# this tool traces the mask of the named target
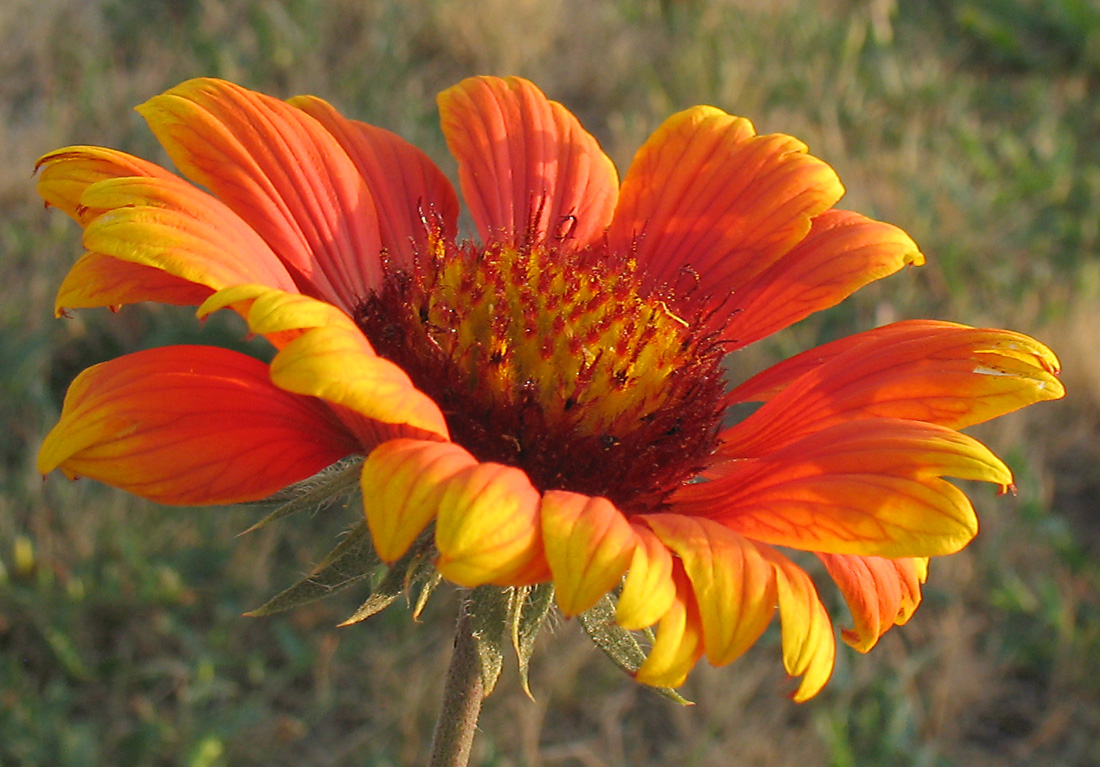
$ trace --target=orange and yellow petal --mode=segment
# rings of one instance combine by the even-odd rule
[[[548,99],[535,85],[521,78],[471,77],[441,93],[438,99],[443,131],[452,154],[457,158],[462,192],[483,241],[517,246],[531,239],[580,250],[598,241],[611,220],[618,193],[618,177],[614,165],[566,107]]]
[[[761,554],[773,565],[776,577],[778,606],[781,624],[783,662],[788,675],[803,678],[792,698],[797,702],[802,702],[816,695],[828,681],[834,668],[836,646],[832,622],[809,575],[788,558],[767,546],[757,544]]]
[[[842,630],[842,638],[859,652],[868,652],[875,646],[883,634],[895,625],[902,625],[907,622],[921,602],[921,584],[926,580],[928,563],[926,558],[885,559],[880,557],[864,557],[851,555],[819,554],[829,574],[838,586],[849,608],[853,621],[853,628]]]
[[[313,396],[382,423],[403,424],[446,439],[448,434],[445,418],[434,401],[415,387],[405,372],[396,364],[377,355],[367,339],[353,321],[336,306],[299,294],[288,293],[260,285],[244,285],[228,288],[212,296],[199,309],[200,316],[230,305],[245,317],[251,331],[268,337],[280,350],[271,363],[271,380],[278,386],[297,394]]]
[[[395,439],[378,446],[368,456],[361,471],[361,484],[365,515],[376,551],[383,562],[392,563],[401,557],[436,516],[441,485],[460,471],[478,463],[468,452],[453,443],[408,439]]]
[[[158,268],[124,261],[98,253],[86,252],[72,267],[62,282],[55,301],[55,314],[59,317],[65,315],[68,309],[108,307],[112,308],[145,301],[154,301],[170,305],[193,306],[200,304],[213,292],[210,288],[169,274]]]
[[[93,184],[107,179],[126,177],[151,177],[185,183],[163,168],[153,163],[117,150],[92,146],[70,146],[47,154],[40,158],[36,164],[37,190],[48,205],[59,208],[83,226],[101,214],[103,210],[88,206],[81,200],[85,190]]]
[[[137,108],[174,162],[191,179],[211,190],[216,196],[257,231],[288,268],[303,291],[330,299],[348,310],[382,282],[381,245],[376,209],[365,181],[335,138],[316,119],[280,100],[220,80],[201,78],[184,82]]]
[[[688,289],[698,281],[704,288],[699,294],[722,297],[734,292],[793,248],[810,231],[811,219],[831,207],[845,191],[829,165],[807,154],[805,144],[781,134],[757,136],[750,122],[712,107],[698,106],[673,115],[649,138],[636,155],[624,179],[608,242],[613,251],[635,254],[648,286],[668,285]]]
[[[818,311],[834,306],[861,287],[896,272],[907,265],[922,265],[924,258],[917,246],[902,229],[852,212],[833,209],[813,218],[808,235],[767,269],[738,289],[733,299],[736,310],[723,331],[723,338],[732,345],[729,350],[750,344],[784,328]]]
[[[732,530],[711,520],[676,514],[644,515],[644,521],[677,557],[690,582],[702,630],[706,658],[715,665],[724,665],[736,659],[756,641],[770,622],[776,604],[776,585],[773,565],[761,555],[753,543]]]
[[[692,586],[682,567],[677,563],[672,575],[675,588],[673,601],[658,623],[654,644],[635,677],[639,682],[653,686],[674,688],[684,683],[689,673],[704,652],[704,641],[698,606],[692,591]]]
[[[44,474],[60,467],[69,477],[87,476],[160,503],[196,505],[259,500],[294,482],[299,481],[359,449],[358,442],[320,402],[286,392],[271,384],[265,364],[239,353],[213,347],[173,346],[134,353],[91,367],[74,380],[66,396],[60,420],[46,438],[38,457],[38,469]]]
[[[967,544],[977,532],[977,520],[967,496],[941,477],[986,481],[1004,488],[1012,482],[1008,468],[979,441],[935,424],[881,418],[845,422],[810,435],[763,457],[729,464],[720,478],[682,487],[673,498],[675,511],[712,518],[753,540],[817,552],[895,557],[922,557],[953,553]]]
[[[547,491],[542,500],[541,517],[545,554],[555,585],[555,594],[559,607],[568,618],[592,608],[607,592],[620,584],[624,573],[633,560],[638,541],[636,534],[623,514],[607,499],[563,491]]]
[[[452,241],[456,237],[459,206],[452,184],[424,152],[390,131],[363,122],[346,119],[327,102],[313,96],[298,96],[288,102],[319,121],[336,139],[347,153],[366,182],[377,211],[382,247],[398,266],[408,268],[415,255],[429,254],[429,233]]]
[[[172,275],[215,290],[234,284],[255,283],[296,292],[295,283],[283,265],[263,240],[249,226],[217,199],[178,179],[125,177],[101,181],[88,187],[81,198],[82,204],[105,211],[86,225],[83,241],[88,250],[129,262],[160,269]]]
[[[660,539],[644,524],[634,524],[633,528],[637,540],[616,608],[616,622],[622,627],[629,630],[640,630],[657,623],[673,605],[676,595],[676,587],[672,576],[674,564],[670,551]]]
[[[896,418],[922,421],[959,429],[1008,413],[1035,402],[1064,396],[1064,388],[1057,376],[1058,360],[1049,349],[1026,335],[1003,330],[978,329],[957,325],[918,323],[899,323],[864,335],[863,343],[847,344],[843,351],[830,358],[827,346],[818,356],[827,360],[801,374],[744,421],[723,433],[717,460],[753,458],[782,447],[806,435],[844,421],[869,418]],[[776,367],[797,366],[801,360]]]
[[[543,552],[540,513],[540,496],[524,472],[516,468],[486,461],[466,468],[440,484],[434,541],[440,554],[435,567],[443,577],[461,586],[472,587],[488,584],[507,586],[529,585],[547,580],[550,574]]]

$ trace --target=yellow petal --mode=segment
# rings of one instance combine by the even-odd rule
[[[542,551],[539,493],[531,484],[525,473],[519,469],[494,463],[481,463],[462,470],[441,485],[435,537],[439,555],[437,570],[446,578],[462,586],[471,587],[487,584],[510,586],[528,585],[548,578],[549,572]]]
[[[477,463],[466,451],[452,443],[420,440],[396,439],[380,445],[369,454],[362,468],[361,485],[365,515],[376,551],[383,561],[391,563],[400,558],[437,514],[442,485],[461,470]]]
[[[759,544],[760,552],[775,568],[779,609],[782,633],[782,646],[784,666],[790,676],[804,676],[792,698],[797,702],[802,702],[816,695],[829,680],[834,666],[836,646],[832,623],[811,579],[803,570],[777,551]]]
[[[634,532],[638,539],[617,605],[616,622],[624,628],[631,630],[643,629],[656,623],[671,607],[676,594],[676,588],[672,578],[673,560],[668,548],[649,528],[642,525],[634,525]]]
[[[714,665],[723,665],[736,659],[758,639],[770,621],[775,608],[776,586],[773,568],[750,541],[715,522],[674,514],[653,514],[644,516],[644,521],[679,558],[690,581],[701,622],[706,656]]]
[[[664,687],[677,687],[684,683],[689,673],[703,653],[703,639],[699,623],[698,611],[692,593],[692,588],[682,570],[677,567],[673,575],[676,586],[675,599],[658,624],[655,641],[648,656],[636,674],[637,681],[648,685]]]
[[[546,558],[553,576],[557,604],[568,618],[593,607],[601,597],[620,583],[623,573],[631,562],[638,541],[631,526],[622,513],[607,499],[562,491],[548,491],[542,499],[542,524]]]

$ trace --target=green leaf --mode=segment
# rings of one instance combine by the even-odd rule
[[[432,544],[430,536],[422,536],[401,559],[394,564],[374,589],[369,597],[351,616],[340,623],[338,627],[345,627],[362,621],[382,611],[415,584],[431,581],[436,574],[432,560]]]
[[[514,598],[514,589],[495,586],[481,586],[470,592],[467,607],[473,639],[479,656],[485,696],[489,695],[494,688],[503,667],[504,648],[509,637],[508,622],[511,602]]]
[[[606,595],[594,607],[578,616],[580,622],[585,631],[597,646],[617,665],[629,674],[634,675],[645,660],[645,653],[634,634],[615,623],[615,605],[611,595]],[[693,705],[672,688],[653,687],[656,692],[682,705]]]
[[[237,535],[243,535],[253,532],[275,521],[302,511],[315,511],[323,509],[340,498],[350,495],[357,487],[364,456],[352,456],[333,464],[312,477],[295,484],[275,494],[261,503],[265,505],[278,504],[274,510],[262,519]]]
[[[516,653],[521,684],[528,697],[533,699],[529,686],[528,674],[530,658],[534,648],[535,641],[553,604],[554,588],[552,582],[516,588],[510,606],[509,622],[513,647]]]
[[[369,576],[381,563],[377,556],[365,522],[360,522],[346,536],[324,559],[311,574],[277,595],[262,606],[244,614],[250,617],[258,617],[277,613],[327,597]]]

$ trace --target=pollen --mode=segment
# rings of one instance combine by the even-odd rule
[[[715,445],[724,388],[720,346],[707,334],[701,318],[675,309],[674,297],[642,289],[632,256],[590,250],[576,252],[545,245],[512,247],[445,244],[441,239],[407,271],[388,268],[383,288],[360,305],[355,316],[378,353],[401,365],[416,385],[441,406],[454,440],[480,458],[522,467],[540,490],[561,489],[608,497],[626,512],[653,511],[675,487],[696,474]]]

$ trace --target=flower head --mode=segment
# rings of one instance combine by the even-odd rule
[[[188,182],[147,161],[105,148],[71,146],[39,161],[40,194],[83,224],[85,251],[61,285],[57,310],[150,301],[199,306],[200,316],[231,307],[278,350],[270,365],[218,347],[176,346],[131,354],[88,369],[72,383],[60,420],[41,448],[38,467],[97,479],[168,505],[259,500],[350,455],[363,455],[360,483],[373,546],[384,562],[398,561],[430,528],[438,574],[461,586],[554,584],[560,610],[576,616],[616,591],[616,622],[627,630],[657,626],[656,642],[636,677],[647,684],[677,686],[699,658],[728,664],[756,641],[779,608],[786,670],[803,678],[795,698],[815,695],[830,676],[835,651],[832,625],[810,577],[789,551],[817,555],[851,608],[854,624],[842,636],[864,652],[917,608],[929,558],[962,549],[978,530],[973,507],[944,476],[1010,486],[1011,472],[989,449],[956,430],[1063,393],[1053,353],[1024,334],[931,321],[899,322],[835,341],[782,362],[728,391],[723,373],[727,355],[844,298],[859,287],[924,259],[911,239],[898,228],[834,207],[844,191],[834,171],[789,135],[757,135],[750,122],[706,106],[672,115],[640,149],[621,184],[612,163],[568,111],[525,80],[481,77],[463,81],[439,96],[443,128],[479,238],[458,239],[458,196],[424,153],[386,130],[346,119],[316,97],[279,100],[210,78],[185,82],[138,108]],[[724,423],[730,406],[763,403],[739,424]]]

